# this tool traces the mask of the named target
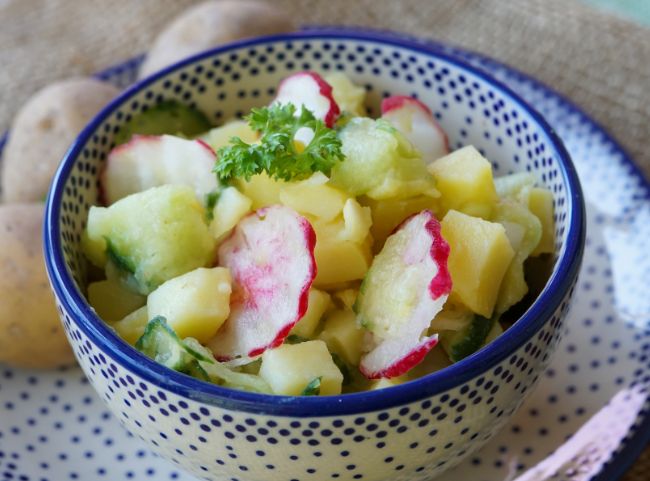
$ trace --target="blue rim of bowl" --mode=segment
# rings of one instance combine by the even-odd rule
[[[226,409],[273,415],[299,417],[316,417],[346,415],[377,411],[421,400],[453,388],[488,371],[531,339],[553,314],[576,278],[583,254],[585,233],[585,207],[577,173],[561,140],[540,114],[532,108],[510,89],[481,70],[437,47],[380,33],[339,30],[334,29],[326,32],[303,32],[262,37],[236,42],[199,54],[169,67],[131,86],[104,108],[79,135],[64,157],[55,175],[47,201],[44,233],[46,266],[56,295],[67,311],[71,313],[77,326],[97,345],[127,370],[159,387],[187,398]],[[274,43],[309,39],[362,41],[409,49],[422,54],[435,56],[475,75],[499,90],[517,104],[538,123],[554,147],[562,174],[568,186],[570,218],[566,244],[557,261],[558,267],[539,296],[522,317],[494,341],[480,351],[449,367],[405,384],[382,390],[323,397],[302,397],[267,395],[230,389],[200,381],[161,366],[129,346],[97,316],[77,289],[64,261],[60,239],[59,218],[63,184],[67,179],[82,149],[100,124],[130,96],[172,72],[197,61],[231,50]]]

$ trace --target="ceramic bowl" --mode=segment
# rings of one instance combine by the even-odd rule
[[[504,86],[445,51],[406,40],[373,33],[335,32],[308,32],[286,36],[267,37],[233,44],[193,57],[131,87],[103,110],[84,130],[64,158],[48,197],[45,231],[47,267],[65,328],[82,369],[107,406],[130,432],[148,442],[157,453],[204,479],[241,481],[338,480],[426,480],[452,466],[486,442],[511,416],[539,379],[558,342],[580,264],[584,242],[584,206],[576,172],[560,140],[532,106],[528,105]],[[414,95],[429,105],[448,134],[452,149],[473,143],[493,164],[496,175],[529,170],[554,194],[556,233],[552,275],[538,298],[513,326],[487,347],[448,368],[409,383],[383,390],[328,397],[285,397],[247,393],[204,383],[156,364],[127,345],[97,317],[84,298],[86,263],[79,244],[89,207],[98,203],[98,176],[116,133],[132,116],[164,100],[175,99],[204,111],[216,124],[270,101],[280,80],[292,72],[309,69],[321,72],[342,71],[366,89],[371,116],[377,114],[381,97],[392,94]]]

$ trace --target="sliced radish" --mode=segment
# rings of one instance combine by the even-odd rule
[[[437,334],[427,338],[426,333],[431,321],[442,308],[451,290],[451,279],[447,266],[449,246],[440,233],[440,224],[430,211],[426,210],[405,220],[387,240],[382,250],[375,258],[363,282],[357,302],[357,310],[360,321],[372,334],[370,351],[362,357],[359,369],[369,379],[388,378],[400,376],[418,364],[437,343]]]
[[[410,141],[421,153],[425,161],[429,163],[450,153],[447,135],[435,119],[427,106],[415,98],[404,96],[391,96],[383,100],[381,104],[382,118],[388,121]]]
[[[216,189],[217,185],[216,176],[211,172],[217,159],[214,151],[202,140],[188,140],[169,135],[160,136],[135,136],[128,142],[115,148],[109,153],[105,168],[100,178],[100,184],[104,202],[109,205],[126,196],[154,187],[166,184],[180,184],[192,186],[200,198]]]
[[[316,236],[311,224],[289,207],[274,205],[259,210],[243,218],[219,248],[219,265],[230,268],[233,281],[233,292],[231,296],[230,316],[208,345],[218,359],[224,361],[242,357],[252,358],[261,354],[267,349],[279,346],[296,323],[306,313],[309,291],[316,274],[314,251]]]
[[[384,340],[374,349],[364,357],[360,365],[360,369],[363,375],[369,379],[390,378],[401,376],[421,362],[429,351],[438,343],[438,334],[432,336],[426,337],[414,345],[410,340],[400,338]],[[390,360],[389,364],[386,360]]]
[[[323,120],[327,127],[332,128],[340,113],[339,107],[335,101],[332,94],[332,87],[319,75],[313,72],[306,71],[296,73],[284,79],[279,85],[277,95],[273,102],[283,104],[290,103],[295,106],[298,116],[303,105],[314,114],[316,118]]]

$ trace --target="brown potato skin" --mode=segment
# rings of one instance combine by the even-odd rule
[[[290,32],[296,29],[291,12],[284,11],[272,3],[255,0],[231,0],[219,1],[211,0],[191,7],[178,16],[159,34],[140,69],[139,76],[143,78],[163,68],[189,56],[231,41],[258,36]]]
[[[40,202],[44,199],[55,171],[68,148],[87,124],[119,91],[116,87],[93,78],[72,78],[54,83],[35,93],[18,111],[11,127],[8,141],[3,153],[1,187],[4,202]]]
[[[49,284],[44,263],[42,243],[42,229],[44,205],[40,203],[0,205],[0,361],[17,367],[40,368],[53,368],[74,363],[74,357],[65,335]]]

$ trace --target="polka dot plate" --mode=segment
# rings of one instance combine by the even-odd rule
[[[587,203],[588,233],[583,267],[569,318],[567,332],[549,369],[540,384],[504,429],[483,448],[437,480],[473,479],[482,481],[563,479],[578,481],[615,479],[643,448],[650,437],[649,403],[647,389],[650,378],[650,300],[643,290],[650,282],[650,261],[647,256],[650,234],[650,188],[630,159],[604,131],[569,102],[537,82],[482,56],[435,44],[436,49],[448,50],[495,76],[538,109],[562,137],[579,171]],[[0,480],[43,481],[78,479],[137,480],[194,479],[149,452],[143,443],[129,435],[106,409],[77,367],[48,373],[0,367]],[[100,74],[102,78],[124,87],[133,81],[141,59],[135,59]]]

